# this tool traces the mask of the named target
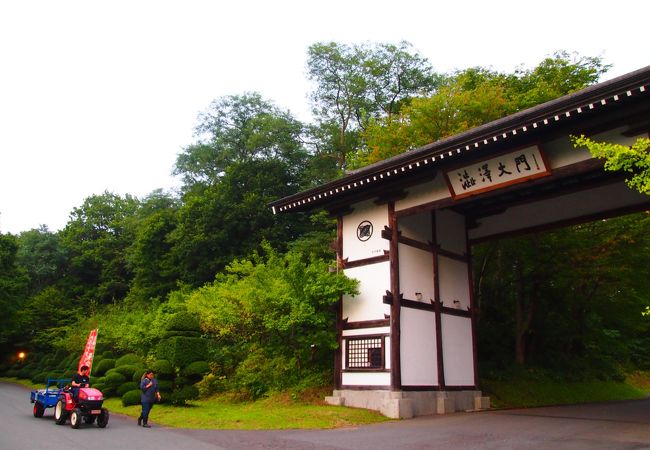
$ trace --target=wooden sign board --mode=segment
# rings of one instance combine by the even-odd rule
[[[452,197],[457,199],[504,187],[510,185],[524,182],[528,180],[549,175],[550,170],[542,151],[538,145],[523,148],[472,164],[447,171],[445,174]]]

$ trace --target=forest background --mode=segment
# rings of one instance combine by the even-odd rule
[[[71,212],[67,226],[54,233],[44,226],[17,234],[0,234],[0,372],[43,383],[47,377],[68,377],[74,372],[89,329],[100,328],[93,375],[95,384],[108,395],[136,398],[136,382],[145,367],[153,367],[174,404],[219,392],[232,392],[243,398],[257,398],[271,392],[331,386],[335,336],[335,305],[343,293],[355,293],[357,283],[330,269],[335,263],[330,244],[335,238],[334,221],[324,213],[273,215],[267,203],[342,176],[346,172],[595,84],[609,67],[599,58],[558,52],[531,68],[522,67],[508,74],[477,66],[452,73],[439,73],[406,42],[365,44],[315,43],[308,50],[308,76],[313,88],[310,96],[314,122],[305,124],[255,91],[219,98],[200,114],[193,141],[178,155],[174,171],[184,179],[180,192],[155,191],[143,198],[106,193],[89,197]],[[564,379],[622,380],[631,371],[650,368],[648,349],[650,322],[642,315],[649,303],[650,280],[639,272],[650,265],[650,219],[647,212],[546,232],[485,243],[473,248],[475,292],[480,314],[478,322],[479,367],[482,378],[500,379],[515,371],[542,371]]]

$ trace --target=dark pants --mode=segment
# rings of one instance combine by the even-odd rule
[[[142,407],[142,411],[140,417],[142,419],[142,423],[146,425],[148,422],[148,417],[151,410],[154,404],[153,402],[143,402],[141,403]]]

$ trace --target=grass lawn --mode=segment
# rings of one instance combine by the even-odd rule
[[[217,396],[202,400],[192,401],[185,407],[178,407],[162,404],[155,405],[150,416],[150,421],[156,424],[173,427],[216,429],[319,429],[357,426],[390,420],[374,411],[301,402],[287,401],[283,395],[279,395],[254,402],[237,402],[230,400],[225,396]],[[123,407],[121,400],[113,398],[105,401],[105,406],[112,412],[138,417],[140,413],[140,405]]]
[[[358,426],[390,420],[374,411],[326,405],[322,399],[328,392],[320,390],[297,400],[288,393],[280,394],[252,402],[235,401],[227,394],[190,402],[186,408],[157,403],[151,413],[151,422],[162,426],[204,429],[320,429]],[[630,375],[625,382],[601,381],[563,382],[540,376],[530,379],[513,378],[501,380],[482,379],[483,394],[490,396],[493,408],[521,408],[551,405],[645,398],[650,391],[650,372],[637,372]],[[112,412],[137,418],[140,413],[140,405],[124,407],[119,397],[105,400],[105,406]],[[44,386],[34,385],[28,380],[20,380],[13,378],[0,378],[3,381],[21,384],[32,389]]]
[[[289,394],[280,394],[253,402],[234,401],[227,396],[217,396],[206,399],[189,402],[188,406],[180,407],[163,404],[155,405],[150,416],[151,423],[164,426],[202,429],[319,429],[351,427],[391,420],[374,411],[326,405],[322,399],[325,394],[324,390],[322,393],[314,393],[303,401],[292,400]],[[140,405],[124,407],[120,398],[108,398],[103,404],[112,413],[122,414],[137,418],[140,413]],[[32,389],[40,389],[45,385],[34,385],[28,380],[12,378],[0,378],[0,380],[22,385]]]

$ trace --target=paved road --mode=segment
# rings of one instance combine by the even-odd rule
[[[452,449],[650,449],[650,399],[646,400],[570,406],[432,416],[347,429],[327,430],[252,431],[171,429],[162,427],[147,429],[137,427],[134,419],[113,414],[106,429],[87,426],[75,431],[68,426],[55,426],[50,408],[43,419],[33,418],[29,401],[29,391],[22,387],[0,382],[0,450],[45,449],[60,450],[147,449],[212,450],[226,449],[241,450],[262,449],[315,450]]]

